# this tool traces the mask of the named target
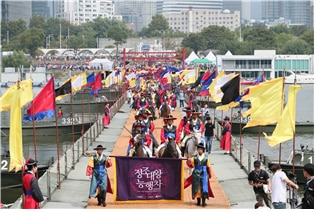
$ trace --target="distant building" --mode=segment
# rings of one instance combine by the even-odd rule
[[[29,22],[29,21],[32,15],[32,2],[30,1],[16,1],[6,0],[2,0],[1,3],[1,17],[3,21],[10,21],[19,19],[23,19],[27,24],[28,26]]]
[[[151,21],[153,16],[158,13],[157,8],[158,5],[161,9],[160,3],[162,3],[161,1],[153,0],[115,0],[115,14],[120,15],[122,16],[123,20],[125,20],[127,24],[132,24],[132,22],[135,26],[135,30],[138,32],[141,31],[143,27],[147,27],[148,25]]]
[[[63,0],[60,5],[61,9],[61,11],[57,16],[58,18],[66,20],[73,24],[78,24],[84,23],[90,21],[92,21],[98,17],[113,19],[122,20],[122,16],[118,15],[114,15],[114,4],[112,0],[72,0],[74,1],[67,0]]]
[[[175,13],[163,13],[163,16],[167,19],[170,28],[174,30],[178,30],[185,33],[195,33],[199,32],[204,28],[212,25],[223,26],[231,30],[232,31],[240,27],[240,11],[235,11],[232,13],[228,10],[223,10],[225,11],[220,10],[204,9],[205,10],[199,9],[194,9],[190,8],[186,10],[182,10],[179,12]]]
[[[32,15],[42,15],[45,19],[46,20],[50,18],[55,18],[58,13],[60,13],[60,0],[35,0],[37,1],[32,1]]]
[[[207,9],[222,10],[223,8],[223,0],[194,0],[196,1],[190,0],[164,0],[163,3],[162,12],[165,13],[180,12],[180,11],[188,9],[190,7],[194,9],[192,10],[201,9]]]
[[[314,59],[313,55],[277,55],[275,50],[254,50],[254,55],[217,55],[217,63],[218,71],[224,70],[228,73],[236,72],[240,72],[243,78],[250,78],[255,79],[263,73],[266,79],[269,79],[283,76],[283,72],[288,71],[298,72],[312,74],[314,73],[314,67],[313,63]]]
[[[313,1],[311,0],[300,0],[302,1],[294,0],[265,0],[267,1],[262,1],[262,19],[278,19],[281,17],[291,20],[291,24],[301,25],[305,25],[309,27],[312,27],[312,22],[313,18],[310,16],[313,16],[312,9],[313,11]]]

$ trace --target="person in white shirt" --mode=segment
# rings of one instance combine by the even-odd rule
[[[271,194],[272,204],[275,210],[276,209],[286,209],[287,194],[286,190],[286,186],[287,184],[296,189],[298,189],[298,185],[291,181],[282,170],[281,166],[278,164],[274,164],[271,169],[273,173],[271,190]]]

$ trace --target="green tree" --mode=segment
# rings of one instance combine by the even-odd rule
[[[294,37],[290,34],[282,33],[281,34],[277,34],[274,38],[274,45],[273,45],[275,48],[277,53],[280,54],[282,50],[283,49],[286,42],[292,40],[293,38]]]
[[[202,38],[203,36],[207,43],[205,49],[219,49],[221,45],[222,46],[224,45],[223,42],[227,40],[233,40],[234,38],[234,33],[232,32],[227,28],[223,26],[222,27],[218,26],[211,26],[204,28],[201,33],[202,36]]]
[[[183,39],[182,44],[183,47],[192,49],[196,54],[199,50],[203,50],[207,49],[207,42],[204,36],[200,33],[192,33]]]
[[[31,54],[31,56],[35,56],[36,54],[37,49],[41,46],[43,46],[43,41],[45,37],[44,32],[42,29],[34,28],[30,28],[32,29],[25,30],[24,32],[17,36],[15,41],[17,44],[17,49],[21,49],[25,51],[26,52]]]
[[[12,55],[4,56],[2,58],[2,66],[3,68],[8,67],[13,67],[17,68],[21,66],[22,64],[25,67],[29,67],[31,63],[31,61],[26,58],[23,51],[14,51]]]
[[[93,28],[96,33],[96,37],[102,38],[106,38],[109,37],[107,32],[110,27],[111,27],[112,23],[110,19],[98,17],[99,18],[94,19],[92,24]]]
[[[255,44],[257,49],[272,49],[272,48],[274,45],[274,41],[275,33],[272,31],[268,29],[264,28],[252,28],[252,29],[249,33],[244,35],[244,40],[247,41],[251,42]]]
[[[13,20],[8,22],[9,37],[11,41],[12,39],[13,41],[13,38],[21,33],[27,29],[26,23],[23,19],[19,19],[17,20]]]
[[[168,22],[164,16],[160,14],[155,14],[157,15],[152,16],[152,19],[148,26],[149,32],[150,37],[161,37],[168,31],[169,27],[169,26]]]
[[[288,34],[290,33],[290,29],[284,24],[278,24],[278,25],[271,27],[270,26],[270,30],[276,33],[277,34],[282,34],[280,33]]]
[[[43,31],[46,27],[46,24],[44,16],[40,15],[33,15],[30,19],[29,28],[34,28],[32,27],[43,29]]]
[[[81,37],[77,36],[70,36],[68,40],[68,48],[74,49],[76,53],[76,51],[80,48],[83,47],[83,39]]]
[[[115,44],[117,48],[117,53],[118,51],[118,46],[121,45],[126,42],[127,39],[130,33],[131,33],[123,22],[119,22],[115,25],[110,27],[107,33],[108,33],[108,37],[114,40],[115,41],[114,45]]]
[[[305,32],[309,30],[309,28],[307,26],[303,25],[295,25],[290,27],[290,32],[295,36],[300,36],[304,34]]]
[[[308,44],[313,47],[314,45],[314,30],[311,29],[306,31],[299,37],[306,42]]]
[[[287,41],[284,45],[284,46],[281,51],[281,54],[306,54],[307,50],[309,46],[306,42],[301,39],[293,39],[289,41]]]

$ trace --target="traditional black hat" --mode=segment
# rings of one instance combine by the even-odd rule
[[[96,150],[100,149],[104,150],[107,149],[102,146],[102,145],[98,145],[97,147],[92,150]]]
[[[25,165],[29,166],[33,166],[37,165],[38,161],[34,160],[35,159],[30,159],[28,163]]]
[[[166,117],[164,117],[164,120],[167,120],[165,121],[170,120],[174,120],[178,119],[174,117],[170,114]]]
[[[190,107],[186,107],[182,109],[183,111],[187,113],[192,112],[192,109]]]
[[[228,120],[229,121],[230,120],[229,116],[225,116],[224,120]]]
[[[200,143],[196,145],[198,149],[199,148],[205,149],[205,148],[203,143]]]

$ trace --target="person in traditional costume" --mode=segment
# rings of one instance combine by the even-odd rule
[[[140,98],[138,93],[136,89],[134,92],[134,94],[132,98],[133,101],[132,106],[133,109],[137,109],[137,104],[139,100],[139,98]]]
[[[175,93],[173,93],[171,97],[171,106],[174,111],[177,105],[177,97]]]
[[[170,137],[174,138],[176,143],[179,144],[180,140],[179,132],[177,131],[177,127],[174,125],[173,124],[174,120],[176,120],[178,119],[174,117],[170,114],[168,117],[164,117],[164,122],[165,124],[161,130],[160,139],[161,137],[161,144],[158,148],[157,151],[158,153],[161,148],[166,146],[166,143],[169,137]],[[179,153],[180,156],[181,154],[181,152],[178,145],[176,145],[177,150]]]
[[[141,93],[141,97],[138,101],[137,104],[137,108],[138,110],[146,108],[148,108],[149,104],[148,106],[148,102],[146,98],[145,97],[144,93]]]
[[[152,115],[153,114],[146,110],[141,110],[143,111],[140,111],[144,116],[145,119],[143,121],[146,127],[145,132],[147,134],[151,137],[153,145],[154,146],[149,146],[153,154],[154,152],[154,148],[157,148],[159,146],[157,141],[153,134],[154,132],[155,127]]]
[[[135,133],[135,125],[139,124],[143,125],[142,132],[144,132],[144,134],[147,130],[147,126],[144,122],[144,119],[147,117],[142,113],[138,113],[140,114],[135,115],[135,120],[136,120],[132,125],[132,130],[131,130],[133,138],[136,134]]]
[[[142,132],[142,129],[147,127],[139,123],[133,126],[134,128],[135,136],[131,137],[129,141],[127,152],[127,156],[131,155],[131,152],[130,152],[134,144],[135,139],[136,141],[137,136],[141,135],[141,137],[143,145],[144,148],[149,157],[152,157],[152,150],[151,152],[150,147],[152,144],[152,140],[149,134]]]
[[[35,175],[38,169],[37,166],[37,161],[36,161],[31,158],[27,160],[24,166],[22,171],[24,172],[25,168],[25,165],[27,166],[27,171],[23,177],[22,181],[23,193],[24,194],[23,199],[23,209],[40,209],[40,204],[44,199],[41,191],[38,184],[38,181]]]
[[[224,154],[229,154],[230,152],[230,147],[231,135],[231,131],[232,127],[230,123],[230,119],[227,115],[224,119],[222,134],[222,137],[220,143],[220,148],[226,151]]]
[[[104,108],[103,123],[104,128],[107,128],[110,123],[111,117],[111,112],[109,107],[109,103],[108,103],[106,104],[105,104]]]
[[[201,113],[194,110],[191,113],[191,118],[188,120],[186,125],[185,126],[185,131],[186,135],[185,137],[182,141],[182,153],[184,152],[186,145],[186,141],[187,141],[186,137],[192,135],[194,135],[197,139],[199,144],[201,141],[201,137],[204,131],[204,125],[202,121],[198,117]]]
[[[90,158],[86,171],[86,175],[87,177],[88,175],[91,180],[89,195],[89,198],[94,197],[98,199],[98,205],[101,206],[101,204],[104,208],[106,205],[106,193],[112,193],[112,191],[110,181],[107,173],[107,169],[105,168],[108,168],[112,166],[111,159],[104,154],[103,155],[103,150],[107,149],[102,146],[103,145],[98,145],[94,150],[98,151],[95,155]]]
[[[64,108],[60,107],[58,109],[58,117],[61,118],[63,117],[63,109]]]
[[[189,99],[188,106],[191,108],[193,108],[193,102],[195,98],[194,94],[192,93],[194,92],[190,92],[189,95]]]
[[[200,206],[202,201],[202,207],[203,207],[207,206],[206,201],[210,197],[214,198],[214,194],[213,193],[210,185],[209,180],[212,176],[211,171],[211,166],[210,161],[207,154],[204,153],[205,148],[203,143],[199,143],[197,146],[197,150],[198,154],[193,157],[188,159],[187,162],[188,167],[193,168],[195,168],[194,169],[191,176],[185,180],[185,183],[184,188],[187,188],[191,183],[192,185],[192,199],[198,198],[197,199],[197,206]]]

